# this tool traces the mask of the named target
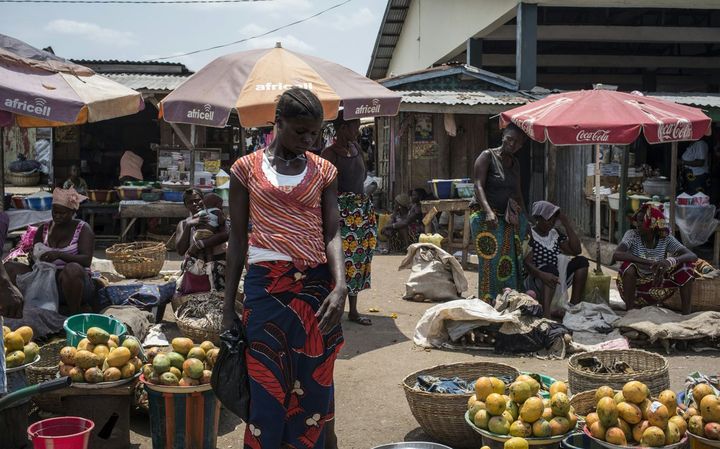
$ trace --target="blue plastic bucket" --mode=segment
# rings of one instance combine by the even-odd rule
[[[570,435],[563,440],[560,444],[560,448],[565,449],[606,449],[594,441],[589,437],[582,433],[578,432]]]
[[[428,182],[433,193],[437,199],[449,199],[453,197],[454,193],[454,179],[434,179]]]

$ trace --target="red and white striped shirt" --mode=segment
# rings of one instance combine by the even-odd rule
[[[230,171],[249,191],[249,210],[252,227],[249,240],[249,245],[270,250],[290,256],[298,270],[313,267],[327,262],[323,232],[322,209],[322,192],[333,182],[337,175],[337,170],[330,162],[306,151],[307,167],[303,180],[289,191],[273,185],[262,170],[263,149],[236,160]]]

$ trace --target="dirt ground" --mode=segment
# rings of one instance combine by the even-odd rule
[[[403,301],[404,285],[409,272],[396,270],[402,258],[398,256],[376,256],[373,265],[373,289],[360,295],[360,310],[373,318],[373,325],[367,327],[344,322],[346,344],[336,364],[335,374],[336,390],[336,428],[340,449],[366,449],[393,442],[410,441],[431,441],[420,428],[409,410],[401,384],[403,378],[414,371],[440,364],[477,360],[493,360],[511,365],[520,370],[543,373],[559,379],[567,379],[567,360],[550,361],[531,358],[497,356],[490,352],[461,352],[438,350],[427,350],[413,346],[412,337],[416,323],[430,305]],[[685,376],[691,371],[716,372],[718,365],[717,353],[705,353],[701,356],[680,354],[669,355],[671,388],[678,391],[683,385]],[[244,426],[230,413],[223,409],[218,440],[218,449],[241,448]],[[152,447],[147,416],[139,415],[133,418],[131,440],[135,448],[148,449]],[[477,287],[476,274],[467,272],[471,292],[475,292]],[[380,309],[379,313],[367,313],[370,308]],[[176,262],[168,262],[168,267],[176,268]]]

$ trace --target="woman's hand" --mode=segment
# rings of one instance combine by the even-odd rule
[[[221,333],[234,329],[234,323],[237,316],[234,309],[232,310],[227,310],[223,309],[223,315],[221,327]],[[234,299],[233,302],[234,304]]]
[[[555,287],[559,284],[559,280],[558,277],[551,273],[544,272],[544,273],[539,276],[541,280],[546,286],[551,287]]]
[[[194,227],[207,224],[209,219],[207,215],[203,215],[205,216],[195,217],[191,217],[187,219],[186,220],[186,224],[191,227]]]
[[[488,224],[490,227],[494,228],[496,227],[498,223],[498,219],[496,215],[493,211],[489,211],[491,212],[487,212],[485,220]]]
[[[347,292],[347,288],[341,289],[335,288],[325,299],[316,313],[316,317],[319,321],[319,327],[322,334],[327,334],[340,323],[343,314]]]
[[[657,275],[661,275],[670,270],[671,269],[671,265],[669,261],[666,259],[662,259],[664,260],[657,261],[652,264],[651,267],[652,272]]]
[[[62,255],[64,254],[58,251],[47,251],[40,256],[40,261],[46,262],[50,262],[51,263],[56,261],[57,260],[62,260]]]

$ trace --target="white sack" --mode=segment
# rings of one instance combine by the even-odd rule
[[[411,272],[406,285],[406,293],[403,299],[412,299],[416,294],[420,294],[426,299],[435,301],[454,300],[459,298],[468,288],[468,284],[461,266],[455,257],[435,245],[428,243],[418,243],[409,246],[405,259],[401,262],[399,270],[411,268]]]

